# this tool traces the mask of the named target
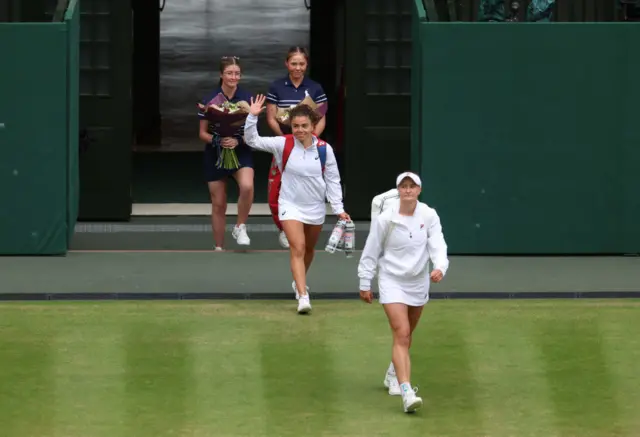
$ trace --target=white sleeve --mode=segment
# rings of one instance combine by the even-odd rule
[[[370,229],[359,263],[358,268],[359,286],[361,291],[367,291],[371,290],[371,282],[376,273],[379,259],[383,249],[382,245],[385,238],[385,233],[388,227],[388,223],[385,225],[384,221],[377,218],[371,224]]]
[[[341,181],[336,159],[332,147],[327,144],[326,149],[327,153],[325,167],[324,178],[326,185],[326,197],[331,206],[333,213],[337,215],[345,211],[343,203]]]
[[[253,149],[271,153],[277,156],[281,156],[284,148],[285,138],[283,137],[261,137],[258,132],[257,125],[258,117],[254,115],[249,114],[245,122],[244,131],[244,139],[247,145]]]
[[[447,271],[449,264],[447,253],[448,248],[443,235],[441,223],[438,215],[435,213],[432,217],[429,224],[427,246],[429,251],[429,255],[433,265],[433,269],[438,269],[445,275]]]

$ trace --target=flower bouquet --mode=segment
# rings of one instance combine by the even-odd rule
[[[224,148],[221,145],[221,137],[231,137],[242,138],[238,131],[244,124],[249,113],[250,105],[245,101],[241,101],[236,103],[230,102],[221,92],[211,100],[205,104],[199,103],[198,107],[213,128],[213,145],[218,149],[218,160],[216,164],[218,168],[231,169],[235,169],[239,168],[239,162],[234,149]]]
[[[287,108],[278,108],[276,114],[276,119],[280,124],[285,125],[290,125],[290,119],[289,115],[291,110],[297,106],[302,105],[307,105],[322,117],[326,114],[328,105],[324,102],[320,104],[316,104],[313,99],[309,95],[307,90],[305,90],[305,98],[299,103],[291,106]]]

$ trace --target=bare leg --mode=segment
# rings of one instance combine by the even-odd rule
[[[383,305],[391,327],[393,336],[392,359],[399,384],[410,383],[410,362],[409,349],[411,341],[411,332],[408,307],[406,305],[398,303],[392,303]]]
[[[212,226],[215,245],[224,249],[224,240],[226,221],[227,198],[226,195],[226,180],[221,180],[208,183],[209,191],[212,204]]]
[[[289,242],[290,248],[290,263],[292,275],[300,296],[306,295],[306,279],[305,260],[304,262],[306,248],[305,243],[305,235],[303,223],[293,220],[286,220],[281,222],[285,233]]]
[[[234,177],[238,184],[239,189],[238,210],[237,225],[246,224],[254,198],[254,169],[249,167],[244,167],[235,172]]]
[[[304,258],[305,272],[307,273],[312,262],[314,257],[315,251],[315,247],[322,229],[322,225],[310,225],[304,224],[305,244],[305,249]]]
[[[417,307],[413,307],[409,306],[407,309],[408,314],[410,335],[409,338],[409,344],[408,348],[410,349],[412,342],[413,334],[419,322],[424,306]],[[390,367],[395,374],[395,370],[390,366]],[[410,364],[409,366],[409,373],[410,371]],[[391,364],[393,365],[393,360]]]

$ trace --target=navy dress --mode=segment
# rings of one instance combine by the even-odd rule
[[[238,146],[234,149],[240,165],[238,169],[229,169],[217,168],[216,164],[219,157],[218,147],[211,143],[206,144],[204,156],[204,168],[206,181],[211,182],[221,180],[234,174],[239,169],[247,167],[254,168],[252,150],[243,140],[244,130],[244,125],[242,125],[234,136],[238,141]],[[226,97],[230,102],[235,103],[242,101],[249,103],[252,95],[238,86],[233,98]],[[216,126],[209,122],[209,133],[213,135],[214,139],[214,143],[221,140],[216,131]],[[205,105],[218,94],[223,92],[220,86],[205,99],[201,103]],[[198,116],[201,121],[206,119],[203,113],[199,111]]]

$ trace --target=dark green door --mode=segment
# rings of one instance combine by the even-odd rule
[[[131,85],[132,12],[130,0],[81,0],[80,84],[80,128],[82,133],[86,133],[87,148],[80,153],[80,197],[79,220],[128,220],[131,214],[131,146],[132,142]]]
[[[346,4],[346,99],[345,140],[346,169],[345,180],[345,198],[349,213],[356,219],[367,219],[370,214],[370,202],[374,195],[394,187],[396,175],[410,167],[411,69],[411,50],[412,0],[348,0]]]

